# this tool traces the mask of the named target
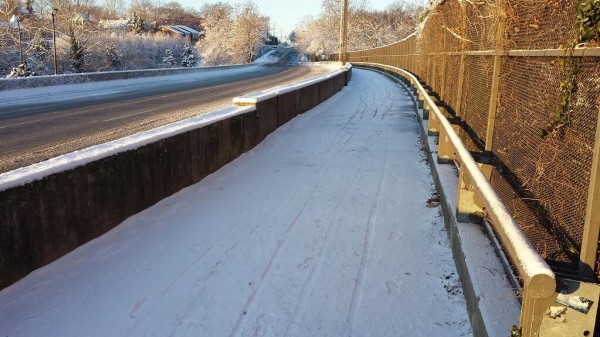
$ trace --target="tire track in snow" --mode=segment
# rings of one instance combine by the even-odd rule
[[[381,196],[383,187],[384,186],[388,163],[389,133],[386,131],[386,141],[384,162],[380,177],[374,202],[369,215],[367,227],[364,239],[363,252],[360,265],[352,295],[351,302],[346,321],[345,320],[343,335],[347,337],[353,336],[353,331],[355,326],[357,315],[357,310],[362,298],[366,276],[366,268],[371,252],[373,240],[373,234],[376,221],[376,213]]]
[[[308,204],[314,197],[316,191],[320,186],[320,182],[314,186],[314,187],[300,210],[296,215],[292,222],[288,226],[285,231],[281,240],[278,240],[277,245],[268,263],[261,276],[258,287],[253,290],[241,312],[246,313],[252,307],[255,301],[256,295],[260,293],[264,285],[264,280],[270,272],[273,266],[274,261],[278,259],[282,247],[287,241],[289,237],[289,234],[306,208]],[[237,336],[246,320],[246,315],[242,314],[239,317],[232,331],[229,336]]]
[[[184,327],[185,323],[189,321],[189,317],[196,309],[198,305],[199,299],[203,297],[206,293],[207,287],[206,282],[218,273],[225,263],[222,260],[218,260],[210,269],[210,271],[195,279],[195,284],[202,280],[203,286],[194,296],[180,313],[176,319],[177,322],[173,330],[169,336],[172,337],[176,335]],[[249,212],[241,212],[236,223],[211,246],[211,248],[222,246],[222,241],[226,238],[231,239],[232,235],[246,217]],[[235,244],[224,250],[215,250],[213,254],[228,254],[238,246],[238,241],[232,240]],[[260,223],[253,228],[248,235],[250,236],[256,232],[265,223]],[[260,218],[263,218],[267,216],[267,212],[264,208],[260,213],[261,214]],[[265,190],[271,190],[275,182],[271,181],[269,185]],[[238,239],[243,241],[248,237]],[[280,205],[282,200],[275,204]],[[262,202],[268,205],[269,203],[265,201]]]
[[[335,210],[333,220],[336,223],[328,228],[324,244],[321,245],[317,258],[318,263],[313,268],[310,273],[307,281],[303,284],[298,302],[298,304],[294,313],[294,317],[288,324],[284,336],[297,336],[300,325],[310,298],[313,292],[314,283],[317,277],[320,273],[324,262],[323,255],[330,247],[334,237],[330,233],[336,232],[340,225],[340,221],[336,221],[342,211],[342,207],[346,204],[344,200],[347,198],[343,198],[338,203]],[[365,161],[364,155],[362,156],[360,162],[351,178],[347,178],[346,181],[354,181],[360,173]],[[371,138],[367,148],[374,142],[376,138]],[[343,143],[344,146],[350,142],[353,137],[352,137]],[[340,193],[338,195],[349,196],[349,193]],[[347,187],[353,184],[343,184]]]
[[[256,297],[261,292],[264,285],[264,281],[270,272],[274,263],[279,257],[281,249],[287,241],[289,234],[306,208],[309,202],[312,200],[315,193],[321,186],[328,176],[331,169],[332,164],[340,155],[356,135],[358,128],[354,128],[351,133],[346,133],[347,139],[341,143],[341,147],[335,154],[327,167],[324,168],[325,173],[322,174],[309,196],[296,216],[285,231],[283,240],[279,241],[275,250],[263,273],[258,285],[250,295],[242,311],[243,312],[248,312],[253,307]],[[231,337],[239,335],[246,322],[248,316],[243,314],[239,316],[239,317],[232,331],[229,336]],[[337,142],[340,134],[345,132],[342,130],[335,135],[332,142]]]

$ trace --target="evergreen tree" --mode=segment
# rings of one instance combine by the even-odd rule
[[[145,31],[145,23],[143,19],[136,13],[135,12],[134,15],[133,20],[131,24],[129,24],[129,30],[135,34],[140,35],[144,33]]]
[[[79,43],[73,31],[68,35],[70,35],[70,43],[71,61],[71,65],[74,71],[78,73],[84,72],[84,61],[85,51],[83,47]]]
[[[172,54],[172,52],[170,49],[166,49],[165,52],[165,57],[163,57],[163,63],[169,68],[175,65],[176,65],[176,61]]]
[[[106,68],[113,70],[117,70],[121,69],[122,65],[121,55],[118,51],[115,44],[114,43],[110,45],[109,45],[106,50],[107,63]]]
[[[197,64],[197,57],[194,50],[191,45],[192,44],[185,44],[182,59],[182,67],[195,67]]]
[[[49,41],[45,39],[41,38],[36,38],[31,41],[30,47],[32,51],[32,57],[28,61],[28,65],[38,73],[42,74],[46,74],[51,71],[50,66],[51,49],[51,45]]]

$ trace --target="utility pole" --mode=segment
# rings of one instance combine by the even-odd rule
[[[51,15],[52,15],[53,35],[53,39],[54,59],[54,74],[57,75],[57,58],[56,39],[55,19],[55,13],[59,10],[55,8],[52,11]]]
[[[340,37],[340,56],[339,58],[343,66],[345,66],[347,61],[347,34],[348,18],[347,20],[348,12],[348,0],[343,0],[343,5],[341,11]]]

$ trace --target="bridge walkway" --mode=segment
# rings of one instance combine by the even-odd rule
[[[434,187],[422,149],[418,122],[410,99],[394,81],[374,72],[355,69],[352,82],[328,101],[299,116],[270,135],[263,143],[208,177],[132,217],[113,230],[0,292],[0,325],[3,336],[330,336],[471,336],[471,328],[439,208],[428,200],[434,195]]]

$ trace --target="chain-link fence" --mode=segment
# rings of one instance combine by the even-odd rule
[[[578,33],[582,18],[577,16],[579,0],[503,0],[473,1],[445,0],[432,8],[417,32],[404,40],[388,46],[349,53],[348,61],[379,63],[403,68],[415,74],[453,115],[460,118],[464,127],[459,133],[469,148],[491,155],[494,165],[490,181],[536,249],[551,265],[579,277],[580,250],[587,244],[583,227],[599,225],[586,223],[586,211],[590,213],[588,203],[600,102],[600,50],[597,35],[584,37]],[[596,250],[598,238],[587,239]],[[597,258],[589,264],[597,264]]]

